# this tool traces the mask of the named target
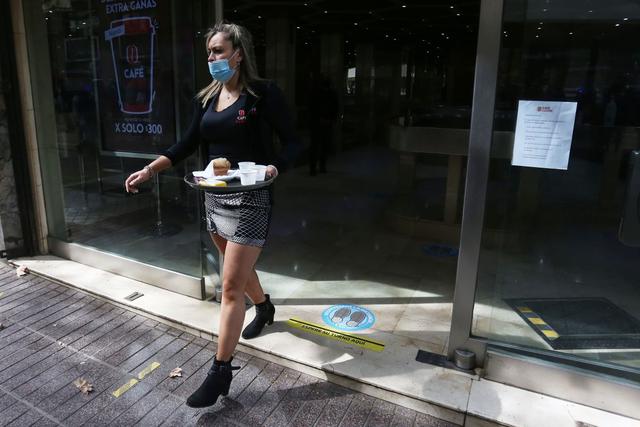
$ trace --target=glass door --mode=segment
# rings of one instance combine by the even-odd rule
[[[472,99],[480,0],[454,4],[449,1],[409,2],[330,1],[274,3],[246,0],[224,3],[224,18],[248,27],[254,38],[260,75],[278,82],[296,118],[297,132],[304,148],[296,167],[278,178],[270,237],[256,268],[264,287],[280,305],[303,306],[308,321],[323,323],[322,310],[347,304],[364,306],[378,317],[372,329],[395,335],[395,339],[434,353],[445,353],[450,325],[466,160]]]
[[[640,259],[640,57],[635,40],[639,29],[640,7],[635,1],[505,1],[492,148],[471,335],[503,343],[577,355],[583,358],[640,369],[640,295],[638,265]],[[507,159],[495,154],[506,150]]]

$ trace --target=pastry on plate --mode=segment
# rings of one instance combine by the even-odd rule
[[[212,161],[214,170],[214,175],[219,176],[223,175],[227,175],[228,172],[231,166],[231,163],[225,158],[217,158]]]

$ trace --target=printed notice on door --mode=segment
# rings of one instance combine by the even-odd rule
[[[577,102],[560,102],[521,100],[519,102],[512,160],[512,165],[519,166],[567,170],[577,106]]]

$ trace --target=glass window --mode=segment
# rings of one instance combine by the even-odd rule
[[[473,334],[494,340],[554,351],[568,352],[587,358],[640,368],[640,290],[638,286],[640,251],[638,200],[640,185],[640,62],[635,40],[639,29],[640,7],[633,1],[507,1],[505,6],[502,46],[500,56],[494,134],[473,327]],[[514,138],[517,118],[539,121],[534,125],[550,129],[549,134],[555,136],[551,120],[543,116],[562,104],[549,104],[545,101],[573,102],[576,110],[569,154],[566,167],[550,161],[552,139],[518,139],[514,144],[524,147],[546,166],[528,167],[511,165],[511,142]],[[525,111],[521,100],[537,101],[541,108]],[[531,141],[541,144],[532,148]]]
[[[196,155],[142,186],[139,195],[125,194],[123,181],[132,172],[141,168],[177,140],[190,121],[194,88],[194,42],[193,11],[191,2],[180,2],[180,13],[176,13],[176,1],[121,2],[43,2],[42,14],[46,27],[53,85],[58,155],[53,158],[61,172],[61,183],[50,183],[49,188],[60,186],[65,218],[53,218],[57,213],[48,209],[49,222],[65,226],[50,229],[52,236],[63,241],[76,243],[196,277],[202,277],[199,196],[181,182],[186,170],[201,169]]]

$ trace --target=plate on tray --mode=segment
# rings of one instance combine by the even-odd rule
[[[211,178],[194,177],[193,173],[190,173],[184,177],[184,181],[191,187],[198,190],[215,193],[235,193],[256,190],[265,188],[272,184],[276,177],[271,178],[263,181],[258,181],[254,184],[250,185],[242,185],[239,179],[232,179],[236,177],[231,177],[227,180],[219,180],[220,176],[216,176]],[[212,185],[207,185],[207,181],[210,183],[215,180],[222,184],[220,186]]]

